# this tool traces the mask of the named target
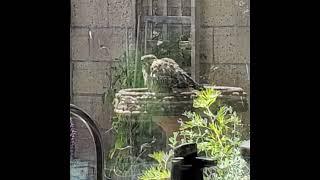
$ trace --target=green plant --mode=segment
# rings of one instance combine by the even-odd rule
[[[107,75],[110,79],[109,83],[110,81],[109,87],[105,94],[104,102],[112,102],[114,98],[115,93],[117,92],[121,89],[128,88],[132,88],[135,86],[134,81],[135,63],[135,54],[133,53],[128,54],[128,56],[125,52],[124,54],[114,60],[112,63],[110,72],[107,72]],[[144,87],[144,83],[142,74],[142,70],[138,70],[137,73],[137,78],[136,87],[141,88],[139,87]],[[141,69],[141,66],[140,61],[136,61],[138,62],[137,67]],[[140,53],[138,53],[138,57],[140,57]]]
[[[168,179],[170,178],[170,171],[166,169],[161,169],[157,167],[152,167],[148,169],[147,169],[142,176],[139,177],[140,180],[151,180]]]
[[[205,170],[205,179],[213,179],[211,178],[222,180],[239,179],[250,179],[248,171],[249,167],[245,161],[241,156],[239,150],[239,144],[241,143],[240,136],[241,121],[231,107],[223,106],[224,105],[215,106],[217,102],[216,101],[221,93],[218,91],[212,89],[208,89],[198,93],[193,105],[199,112],[187,112],[183,114],[189,119],[184,122],[180,121],[180,127],[178,132],[174,132],[172,137],[169,138],[169,145],[172,149],[181,144],[193,142],[197,144],[199,154],[208,157],[216,159],[218,163],[214,169],[209,168]],[[212,110],[212,107],[216,107],[217,109]]]
[[[155,179],[153,180],[164,179],[169,179],[170,177],[170,171],[166,169],[161,169],[157,167],[152,167],[148,169],[147,169],[142,176],[139,177],[140,180],[150,180]]]
[[[140,180],[150,180],[155,179],[153,180],[164,179],[169,179],[170,177],[170,171],[168,167],[169,160],[170,160],[173,154],[173,151],[169,151],[169,153],[166,153],[162,151],[157,151],[159,152],[154,152],[153,154],[149,154],[149,158],[150,157],[158,163],[144,171],[142,175],[140,176],[139,177]]]
[[[132,168],[135,164],[141,163],[141,159],[137,158],[138,154],[134,148],[135,145],[140,143],[138,142],[133,142],[134,136],[144,136],[144,134],[135,133],[140,130],[137,129],[145,128],[143,124],[139,124],[138,122],[132,121],[123,116],[114,116],[112,120],[112,130],[111,130],[114,140],[113,147],[109,151],[106,156],[108,164],[108,169],[106,173],[109,177],[112,173],[120,175],[126,175],[129,171],[133,171]],[[141,68],[140,64],[135,65],[136,54],[132,52],[128,54],[126,53],[117,58],[112,62],[111,71],[107,75],[110,80],[109,88],[105,93],[104,102],[112,102],[114,99],[117,92],[122,89],[128,88],[132,88],[135,86],[134,81],[134,74],[136,67]],[[143,81],[142,72],[138,71],[137,77],[136,87],[144,87]],[[140,53],[138,51],[138,57],[140,57]],[[140,141],[144,141],[143,137]],[[137,61],[138,63],[141,61]]]
[[[176,137],[181,136],[180,143],[188,143],[193,142],[197,143],[198,148],[199,152],[214,158],[218,160],[222,160],[232,154],[232,150],[239,145],[240,141],[239,135],[238,131],[240,126],[240,121],[235,112],[233,112],[231,107],[221,106],[215,114],[210,108],[220,94],[220,92],[212,89],[207,89],[207,90],[199,92],[194,102],[193,106],[201,110],[204,115],[194,112],[186,112],[184,115],[191,120],[181,123],[179,132],[174,136]],[[179,144],[176,143],[175,146]]]
[[[112,124],[112,130],[114,137],[113,147],[109,151],[107,154],[108,170],[105,172],[110,176],[113,174],[117,176],[134,176],[140,173],[142,168],[134,168],[141,165],[147,163],[144,159],[144,155],[147,150],[149,150],[148,147],[143,148],[149,143],[151,144],[155,143],[147,137],[150,137],[149,131],[145,131],[146,128],[150,126],[150,123],[145,122],[145,123],[138,122],[133,120],[128,117],[119,115],[114,117]]]
[[[241,155],[239,150],[237,147],[235,150],[234,148],[234,153],[228,158],[225,159],[218,164],[216,168],[209,168],[204,170],[205,178],[207,180],[213,179],[218,180],[249,180],[250,178],[250,168],[248,164]]]

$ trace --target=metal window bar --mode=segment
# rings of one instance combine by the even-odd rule
[[[88,114],[84,111],[78,107],[72,104],[70,104],[70,117],[74,120],[79,120],[83,123],[84,123],[87,128],[88,128],[89,132],[93,138],[95,146],[97,159],[97,171],[96,176],[97,180],[104,180],[104,172],[103,174],[104,166],[104,154],[102,146],[103,143],[101,134],[100,134],[98,126],[96,124]]]

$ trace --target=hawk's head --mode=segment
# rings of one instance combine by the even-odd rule
[[[151,55],[145,55],[141,57],[141,63],[144,65],[148,67],[150,67],[154,60],[155,60],[158,58],[154,55],[150,54]]]
[[[150,68],[154,61],[158,59],[157,58],[155,55],[149,54],[150,55],[145,55],[141,57],[142,70],[144,81],[145,86],[150,87],[150,86],[149,82],[150,83],[149,79],[150,73]]]

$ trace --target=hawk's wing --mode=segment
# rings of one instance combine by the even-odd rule
[[[173,73],[173,87],[182,88],[186,88],[191,87],[198,90],[202,88],[202,86],[196,82],[181,68],[180,67],[173,59],[167,58],[162,58],[163,61],[167,62],[167,63],[172,65],[174,70]]]
[[[197,83],[181,68],[179,66],[175,61],[169,58],[161,58],[163,59],[158,59],[153,62],[150,69],[151,70],[150,74],[152,78],[157,79],[157,81],[163,81],[161,82],[156,82],[167,86],[170,88],[176,88],[180,89],[189,88],[191,87],[195,89],[201,89],[201,85]]]
[[[179,68],[176,68],[175,74],[176,80],[175,87],[180,88],[186,88],[191,87],[198,90],[202,89],[202,86],[199,84],[188,75],[182,68],[178,67]]]

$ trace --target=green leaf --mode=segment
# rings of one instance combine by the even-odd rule
[[[170,171],[165,169],[161,169],[156,167],[152,167],[148,169],[139,177],[139,180],[154,180],[169,179],[170,177]]]
[[[152,154],[147,155],[152,158],[158,162],[160,164],[161,164],[163,159],[164,159],[165,155],[166,154],[162,151],[159,151],[155,152]]]

